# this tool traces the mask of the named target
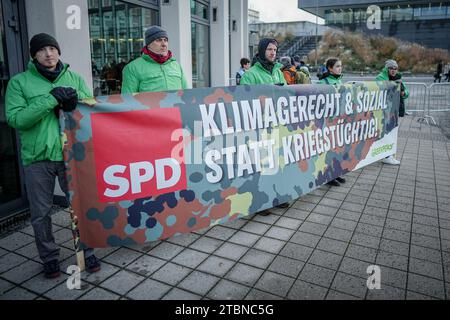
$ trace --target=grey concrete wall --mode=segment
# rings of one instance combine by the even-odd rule
[[[57,40],[62,50],[61,60],[70,65],[72,70],[82,75],[89,87],[92,88],[91,54],[90,47],[88,7],[87,0],[25,0],[26,10],[28,34],[30,38],[36,34],[44,32],[54,36]],[[80,12],[74,14],[80,18],[79,29],[72,29],[68,27],[67,22],[72,22],[73,12],[66,12],[70,6],[77,6]]]

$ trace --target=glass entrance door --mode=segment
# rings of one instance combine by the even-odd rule
[[[26,204],[25,192],[22,181],[18,150],[18,143],[15,130],[8,126],[6,119],[5,108],[5,93],[8,82],[13,73],[17,73],[23,64],[21,61],[23,57],[18,49],[21,48],[20,42],[21,35],[18,20],[16,16],[18,12],[17,1],[9,0],[2,0],[0,6],[0,221],[5,218],[24,208]]]

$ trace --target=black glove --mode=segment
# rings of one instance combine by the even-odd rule
[[[72,112],[76,107],[78,103],[78,98],[76,94],[75,96],[67,101],[62,103],[62,110],[65,112]]]
[[[77,94],[76,90],[70,87],[56,87],[50,91],[50,94],[52,94],[58,102],[60,104],[67,102],[77,96]]]

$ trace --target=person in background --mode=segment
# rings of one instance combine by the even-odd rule
[[[291,58],[287,56],[280,57],[280,61],[282,65],[281,71],[282,71],[287,84],[290,85],[294,85],[299,83],[299,76],[297,70],[295,66],[291,64]]]
[[[239,70],[236,74],[236,85],[240,85],[240,81],[245,72],[250,69],[251,65],[251,63],[249,59],[247,58],[243,58],[240,60],[240,64],[241,68]]]
[[[297,69],[299,71],[301,67],[306,66],[305,62],[301,60],[301,57],[297,55],[296,54],[293,58],[293,63]]]
[[[399,113],[399,117],[404,117],[406,113],[405,108],[405,102],[409,95],[409,91],[402,81],[402,74],[398,70],[399,68],[397,62],[391,59],[385,62],[385,66],[381,72],[377,76],[375,80],[378,81],[393,81],[401,83],[400,90],[400,98]],[[393,165],[400,165],[400,161],[395,159],[393,155],[384,159],[382,163]]]
[[[310,73],[308,68],[306,65],[301,67],[297,73],[298,73],[298,84],[310,84],[312,83]]]
[[[441,83],[441,81],[443,70],[443,62],[444,61],[440,60],[437,65],[436,70],[436,72],[434,76],[434,83],[438,82]]]
[[[318,84],[338,85],[342,84],[342,68],[343,68],[341,60],[337,58],[328,58],[325,64],[326,70],[322,75]],[[328,182],[327,184],[333,186],[339,186],[347,181],[343,177],[339,177],[335,179]]]

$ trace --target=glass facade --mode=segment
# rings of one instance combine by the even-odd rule
[[[192,52],[192,72],[193,86],[194,88],[205,87],[210,87],[210,32],[209,1],[201,1],[191,0],[191,14]]]
[[[5,95],[7,86],[10,79],[13,75],[23,71],[24,65],[25,52],[22,49],[20,33],[22,29],[22,25],[18,23],[18,33],[11,32],[8,23],[12,20],[12,16],[20,21],[25,18],[24,13],[19,11],[16,1],[8,0],[2,0],[0,7],[0,220],[14,216],[15,213],[27,208],[27,203],[24,186],[19,151],[19,145],[16,131],[7,124],[5,110]]]
[[[450,19],[450,2],[418,5],[398,5],[381,7],[382,13],[382,22],[394,22],[407,21],[422,20],[445,19]],[[342,25],[356,23],[365,23],[367,20],[367,14],[366,12],[367,8],[345,8],[347,9],[325,10],[325,20],[327,25]]]
[[[9,78],[8,64],[6,50],[6,41],[2,8],[0,5],[0,91],[0,206],[13,200],[21,197],[21,190],[18,161],[17,156],[17,151],[15,131],[6,123],[5,108],[5,94],[6,88]]]
[[[141,1],[142,4],[129,3],[124,1],[112,0],[89,0],[89,18],[92,62],[94,81],[94,90],[96,94],[110,94],[116,92],[120,89],[121,79],[121,71],[126,63],[140,56],[144,43],[144,37],[145,31],[150,25],[160,25],[159,17],[158,0],[153,0]]]

